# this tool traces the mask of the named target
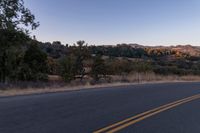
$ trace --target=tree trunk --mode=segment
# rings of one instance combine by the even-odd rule
[[[4,50],[2,57],[2,61],[1,64],[2,62],[2,67],[1,72],[2,70],[1,75],[1,82],[4,83],[6,82],[6,53]]]

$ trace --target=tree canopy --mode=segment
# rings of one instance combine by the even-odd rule
[[[29,9],[24,6],[24,1],[22,0],[0,0],[0,29],[8,30],[12,30],[23,31],[28,32],[30,27],[33,30],[37,28],[39,26],[39,22],[35,22],[35,17],[31,12]]]
[[[17,59],[16,59],[18,51],[22,48],[22,45],[26,43],[29,39],[29,34],[30,30],[32,30],[36,29],[39,25],[39,23],[35,21],[35,17],[31,12],[29,9],[24,6],[24,1],[22,0],[0,0],[0,52],[0,82],[4,82],[9,81],[14,70],[13,69],[13,64],[17,64]],[[23,50],[20,51],[23,53]],[[14,66],[14,67],[18,67],[16,66]]]

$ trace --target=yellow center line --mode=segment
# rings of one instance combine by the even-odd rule
[[[139,118],[130,122],[120,126],[109,131],[106,133],[114,133],[127,127],[134,124],[147,118],[153,116],[162,112],[178,106],[185,103],[192,101],[196,99],[199,99],[200,97],[200,96],[189,100],[184,101],[170,106],[154,112]]]
[[[173,102],[159,107],[145,112],[129,118],[124,120],[111,125],[96,131],[93,133],[103,133],[101,132],[113,133],[127,127],[136,123],[147,118],[162,112],[175,107],[180,105],[200,98],[200,94],[199,94],[197,95],[196,95]]]

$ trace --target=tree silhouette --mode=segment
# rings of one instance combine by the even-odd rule
[[[16,61],[15,58],[16,50],[19,49],[21,44],[25,43],[29,38],[29,32],[28,27],[31,27],[32,30],[36,29],[39,25],[39,23],[35,21],[35,16],[31,13],[29,9],[24,6],[24,4],[23,0],[1,0],[0,3],[0,53],[0,82],[5,82],[9,80],[9,77],[12,72],[12,70],[8,69],[12,67],[12,63]]]

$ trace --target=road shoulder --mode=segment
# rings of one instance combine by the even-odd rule
[[[18,96],[28,95],[39,94],[53,93],[62,92],[80,91],[82,90],[97,89],[113,87],[128,86],[135,85],[150,84],[154,84],[171,83],[175,83],[194,82],[194,83],[199,81],[153,81],[155,82],[150,81],[152,82],[148,82],[132,83],[114,83],[104,84],[92,85],[74,86],[68,86],[57,88],[37,88],[19,89],[12,89],[0,90],[0,97]]]

